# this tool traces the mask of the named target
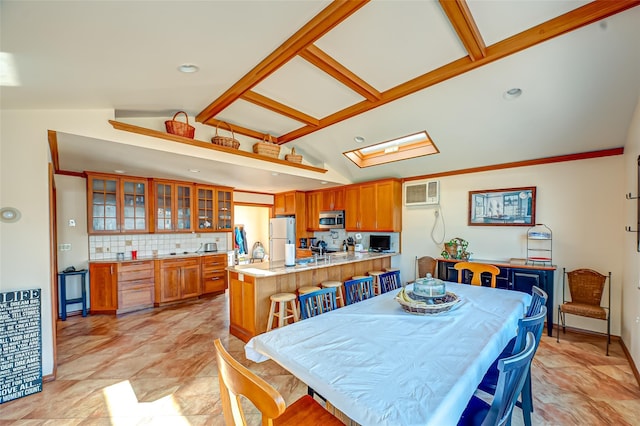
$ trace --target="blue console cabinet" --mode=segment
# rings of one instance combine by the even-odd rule
[[[531,294],[531,290],[534,285],[544,290],[548,295],[548,299],[546,303],[547,309],[547,331],[549,336],[552,336],[553,328],[554,284],[554,273],[557,267],[553,265],[516,265],[499,261],[485,260],[473,260],[472,262],[482,263],[494,265],[501,269],[497,279],[496,287],[506,289],[520,291]],[[460,260],[452,259],[446,259],[440,258],[438,261],[437,277],[445,281],[458,282],[458,272],[454,267],[455,263],[460,262]],[[482,286],[490,286],[490,277],[488,274],[481,276]],[[465,270],[462,279],[462,283],[469,283],[471,278],[471,273]]]

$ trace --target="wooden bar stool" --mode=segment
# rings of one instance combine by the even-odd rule
[[[384,272],[385,271],[381,271],[377,270],[378,271],[372,271],[368,272],[369,276],[373,277],[373,290],[375,295],[377,295],[381,294],[380,287],[379,275],[383,274]]]
[[[336,303],[341,307],[345,307],[345,300],[343,290],[343,283],[340,281],[325,281],[321,283],[321,288],[336,288]]]
[[[398,268],[384,268],[385,273],[386,272],[390,272],[399,271],[401,270]]]
[[[293,322],[297,322],[299,319],[298,311],[296,301],[296,295],[293,293],[277,293],[270,296],[271,301],[267,331],[272,329],[274,317],[278,317],[278,327],[282,327],[286,325],[286,320],[293,319]],[[278,306],[278,310],[276,312],[276,305]],[[287,303],[289,303],[289,307],[287,307]]]

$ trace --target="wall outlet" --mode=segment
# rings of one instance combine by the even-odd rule
[[[132,240],[125,240],[125,246],[132,246]]]
[[[96,254],[100,254],[103,253],[103,247],[96,247],[95,250]]]
[[[176,243],[175,246],[175,248],[180,248],[181,246],[181,244],[180,243]]]
[[[103,248],[105,253],[109,253],[110,251],[110,247],[108,246]]]
[[[69,219],[68,221],[68,225],[71,227],[75,227],[76,225],[76,221],[73,219]]]
[[[71,249],[71,244],[69,243],[65,243],[63,244],[59,244],[59,250],[62,251],[70,251]]]
[[[220,242],[220,238],[218,237],[216,237],[215,240],[216,242]]]

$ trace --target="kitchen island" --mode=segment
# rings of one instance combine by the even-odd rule
[[[344,281],[356,275],[366,275],[369,271],[380,270],[391,266],[391,257],[398,253],[365,253],[341,252],[331,254],[307,263],[298,262],[295,267],[285,267],[284,262],[260,263],[231,266],[227,268],[229,287],[230,333],[246,342],[253,337],[266,331],[270,304],[270,296],[276,293],[285,292],[296,293],[297,289],[303,286],[315,285],[319,286],[321,282],[329,280]]]

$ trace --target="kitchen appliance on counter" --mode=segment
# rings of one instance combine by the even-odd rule
[[[344,229],[345,225],[344,216],[344,211],[321,211],[319,217],[319,229]]]
[[[206,252],[215,252],[218,250],[217,247],[217,243],[204,243],[203,247],[203,251]]]
[[[307,238],[300,238],[299,241],[299,248],[304,249],[308,248],[307,247]]]
[[[316,246],[310,246],[312,253],[324,254],[327,253],[335,253],[340,251],[339,249],[328,247],[325,241],[321,240],[319,240]]]
[[[295,244],[296,232],[295,218],[287,217],[282,218],[276,218],[270,219],[269,236],[269,258],[270,262],[285,261],[286,244]]]

